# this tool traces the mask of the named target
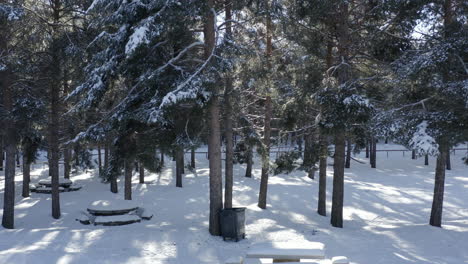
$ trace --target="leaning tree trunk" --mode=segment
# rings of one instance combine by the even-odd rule
[[[350,168],[351,154],[351,150],[352,146],[351,141],[350,139],[347,139],[346,157],[345,164],[345,168]]]
[[[221,159],[220,124],[219,120],[220,116],[220,109],[218,95],[219,91],[217,86],[214,86],[209,104],[209,115],[210,119],[209,124],[209,138],[208,142],[209,170],[210,201],[209,222],[209,233],[216,236],[220,235],[219,212],[222,208],[223,204],[222,199],[222,178]],[[204,56],[207,60],[211,58],[215,45],[215,21],[214,0],[206,0],[208,9],[204,23],[204,37],[205,45]]]
[[[437,158],[435,173],[435,180],[434,189],[433,200],[430,219],[430,225],[438,227],[441,227],[442,217],[443,204],[444,192],[445,178],[446,160],[447,156],[448,148],[446,144],[439,144],[439,154]]]
[[[13,109],[13,94],[10,77],[10,73],[6,71],[0,71],[0,85],[3,89],[3,104],[4,110],[7,114],[5,119],[3,121],[5,132],[5,150],[6,154],[5,158],[4,195],[4,202],[3,209],[2,226],[9,229],[14,229],[14,214],[15,192],[15,183],[14,179],[15,175],[15,164],[16,142],[16,135],[14,127],[13,118],[10,113]],[[6,50],[6,40],[0,38],[0,50]],[[3,157],[3,150],[0,151]],[[4,31],[0,29],[0,33]]]
[[[233,123],[232,119],[233,113],[231,98],[231,94],[233,93],[233,79],[228,71],[226,78],[224,98],[225,120],[225,133],[226,145],[225,168],[225,187],[224,208],[232,208],[233,182],[233,153],[234,155],[233,146]],[[226,32],[227,38],[232,39],[231,19],[232,20],[231,8],[231,4],[232,4],[230,0],[226,0],[225,3],[226,27]]]
[[[125,161],[125,177],[124,190],[124,194],[125,200],[132,200],[132,178],[133,172],[134,160],[127,158]]]

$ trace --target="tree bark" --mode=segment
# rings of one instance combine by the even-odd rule
[[[263,140],[264,148],[262,152],[262,163],[261,178],[259,196],[258,207],[262,209],[266,209],[267,199],[268,181],[269,173],[270,151],[271,122],[272,112],[272,102],[269,87],[267,87],[267,93],[265,103],[264,133],[264,138]],[[270,11],[270,0],[265,0],[267,10],[266,21],[266,47],[267,67],[269,72],[271,69],[272,43],[272,23]],[[271,83],[267,80],[268,83],[267,86]]]
[[[435,173],[435,180],[434,189],[433,200],[430,219],[430,225],[438,227],[441,227],[442,217],[443,203],[444,193],[445,177],[446,161],[448,149],[447,145],[444,143],[439,144],[439,154],[437,158]]]
[[[110,181],[110,191],[113,193],[118,193],[118,190],[117,177],[113,176]]]
[[[51,67],[52,79],[50,83],[50,112],[48,128],[49,132],[49,148],[50,158],[49,169],[51,176],[52,207],[52,217],[56,219],[60,218],[61,214],[60,206],[59,187],[59,160],[60,156],[59,141],[60,120],[59,116],[60,112],[60,88],[61,84],[60,79],[61,71],[60,58],[58,53],[59,49],[54,49],[51,55],[52,57],[52,63]],[[52,33],[53,37],[51,41],[58,42],[60,13],[62,5],[60,0],[53,0],[51,3],[52,14],[53,18]]]
[[[326,216],[326,191],[327,167],[328,145],[327,139],[321,130],[320,135],[320,147],[319,170],[319,185],[318,204],[318,208],[317,210],[318,214],[323,215],[321,216]]]
[[[132,200],[132,178],[133,172],[134,160],[127,158],[125,161],[125,173],[124,194],[125,200]]]
[[[195,169],[196,167],[196,157],[195,148],[191,148],[191,165],[190,165],[192,169]]]
[[[225,120],[224,124],[225,124],[226,153],[225,164],[225,187],[224,208],[232,208],[233,179],[233,153],[234,155],[233,146],[233,123],[232,119],[233,113],[231,98],[231,94],[233,93],[233,81],[231,76],[228,71],[226,78],[224,98]],[[226,34],[228,38],[232,38],[231,19],[232,21],[231,6],[231,0],[226,0],[225,3],[226,29]]]
[[[104,151],[104,168],[107,169],[109,164],[109,145],[106,140]]]
[[[412,150],[412,159],[415,160],[416,158],[416,151],[414,150]]]
[[[65,179],[69,179],[70,178],[71,168],[71,150],[69,146],[65,146],[64,151],[64,155],[63,153],[64,159],[64,177]]]
[[[427,153],[425,156],[424,165],[428,166],[429,164],[429,158]]]
[[[371,139],[371,145],[370,158],[371,168],[376,168],[376,140],[373,136]]]
[[[27,152],[24,149],[23,151],[23,176],[22,193],[22,197],[29,197],[30,195],[30,190],[29,186],[30,182],[30,165],[31,163],[28,158]]]
[[[251,178],[252,176],[253,158],[253,151],[251,146],[247,146],[247,154],[246,152],[247,157],[247,161],[245,177]]]
[[[3,137],[4,136],[0,135],[0,171],[3,171],[3,165],[5,157],[4,154],[4,150]],[[1,83],[1,79],[0,81]]]
[[[334,168],[332,202],[331,223],[332,226],[342,228],[343,226],[343,211],[344,189],[344,170],[346,138],[345,137],[345,127],[339,128],[335,131],[335,143]],[[338,19],[336,27],[338,42],[337,46],[338,48],[338,55],[340,60],[348,65],[348,50],[350,42],[348,21],[349,15],[347,2],[340,2],[338,9]],[[338,70],[337,74],[339,85],[346,85],[349,80],[350,71],[349,66],[342,66]]]
[[[98,169],[99,175],[102,175],[102,164],[101,151],[101,147],[99,143],[98,145]]]
[[[327,171],[328,144],[329,143],[323,129],[318,132],[320,133],[319,138],[320,149],[319,166],[319,185],[318,204],[317,211],[319,215],[326,216],[326,193]],[[327,42],[326,66],[326,70],[330,69],[333,64],[333,46],[334,48],[333,40],[330,38]]]
[[[145,173],[143,165],[140,162],[139,169],[139,182],[140,184],[144,184],[145,182]]]
[[[447,170],[451,170],[451,165],[450,154],[450,150],[447,151],[446,164],[446,168]]]
[[[332,203],[331,222],[332,226],[337,227],[343,227],[343,211],[344,189],[344,174],[345,144],[345,131],[339,131],[335,137],[335,144],[334,165],[333,188],[332,199]]]
[[[350,168],[351,155],[351,151],[352,145],[351,141],[348,137],[347,141],[346,156],[345,164],[345,168]]]
[[[4,71],[0,71],[0,85],[3,90],[3,104],[4,110],[7,114],[5,119],[3,120],[5,132],[5,162],[4,201],[2,222],[2,226],[9,229],[14,229],[14,214],[15,192],[15,183],[14,179],[15,175],[15,164],[16,142],[16,134],[13,121],[13,117],[11,116],[11,112],[13,109],[13,94],[10,77],[10,72]],[[0,41],[0,50],[7,50],[6,40],[2,39]],[[1,28],[0,32],[4,32]],[[3,155],[3,149],[1,154]]]
[[[270,140],[270,136],[271,130],[270,125],[272,109],[271,108],[271,97],[267,95],[265,106],[265,114],[264,139],[263,141],[265,150],[264,148],[262,155],[262,165],[261,176],[260,189],[259,194],[258,207],[262,209],[266,209],[267,199],[268,180],[269,174],[269,168]]]
[[[209,162],[209,174],[210,198],[209,227],[210,234],[216,236],[220,235],[219,212],[222,208],[223,204],[222,199],[223,199],[222,195],[221,144],[220,139],[221,137],[219,117],[220,119],[219,101],[218,96],[219,90],[216,85],[213,88],[212,95],[209,104],[209,115],[210,119],[209,124],[209,138],[208,142]],[[210,58],[215,46],[215,21],[214,0],[207,0],[208,11],[205,18],[204,25],[204,39],[205,45],[204,56],[206,60]]]
[[[365,155],[366,158],[369,158],[369,140],[366,140]]]
[[[176,187],[183,187],[182,184],[182,178],[184,161],[183,160],[184,151],[183,148],[178,148],[175,150],[176,166]]]

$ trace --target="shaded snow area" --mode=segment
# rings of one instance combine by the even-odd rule
[[[146,184],[139,184],[137,175],[133,179],[133,198],[135,203],[155,215],[150,220],[123,226],[104,226],[84,225],[76,221],[93,201],[123,199],[123,178],[119,178],[119,194],[109,193],[110,185],[101,183],[96,172],[72,174],[71,180],[84,187],[79,191],[60,193],[62,216],[58,221],[51,218],[51,200],[49,195],[32,193],[30,198],[21,198],[21,174],[17,173],[16,184],[15,230],[0,229],[0,263],[66,264],[71,263],[125,263],[130,264],[149,263],[212,264],[221,263],[230,258],[244,255],[254,244],[273,242],[293,242],[297,244],[306,241],[324,243],[326,257],[347,256],[352,263],[368,264],[372,263],[387,264],[412,263],[457,264],[468,263],[468,168],[460,160],[465,154],[464,150],[452,155],[452,171],[447,171],[446,178],[443,219],[443,228],[432,227],[428,225],[433,192],[435,158],[429,158],[430,166],[424,166],[424,159],[411,160],[411,152],[407,151],[404,156],[400,152],[377,152],[377,169],[371,169],[362,153],[354,158],[367,164],[352,161],[351,168],[345,171],[344,229],[334,228],[329,224],[331,207],[332,167],[328,167],[327,196],[327,217],[319,216],[316,212],[318,181],[309,179],[304,172],[298,171],[287,175],[269,176],[268,210],[261,210],[256,206],[261,171],[258,157],[254,165],[253,178],[244,178],[245,165],[235,165],[234,178],[234,207],[246,206],[246,239],[238,242],[228,241],[224,242],[221,237],[213,237],[208,232],[209,199],[208,162],[205,154],[197,154],[197,166],[196,175],[186,171],[183,188],[175,188],[175,165],[170,158],[166,158],[166,167],[161,174],[147,174]],[[32,183],[47,178],[48,171],[39,164],[32,169]],[[377,149],[404,149],[400,146],[379,145]],[[4,178],[0,175],[0,192],[3,193]],[[0,194],[0,201],[3,205],[3,195]]]

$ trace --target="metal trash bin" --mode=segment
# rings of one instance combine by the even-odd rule
[[[221,235],[223,238],[223,240],[229,239],[233,239],[237,242],[241,239],[245,239],[245,207],[241,207],[237,208],[232,208],[222,209],[220,212],[220,217]]]

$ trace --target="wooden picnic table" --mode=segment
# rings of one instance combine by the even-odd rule
[[[273,263],[282,262],[300,262],[301,259],[325,259],[325,247],[323,243],[317,242],[271,242],[273,243],[258,244],[251,247],[246,254],[246,258],[269,258],[273,259]]]

